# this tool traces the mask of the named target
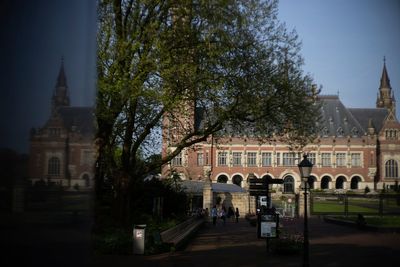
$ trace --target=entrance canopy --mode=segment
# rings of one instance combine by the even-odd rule
[[[199,181],[185,180],[180,182],[183,190],[187,193],[190,193],[194,195],[202,195],[205,182],[203,181]],[[247,191],[246,190],[235,184],[217,183],[211,183],[212,191],[216,193],[222,192],[227,193],[244,193]]]

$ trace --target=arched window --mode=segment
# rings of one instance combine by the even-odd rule
[[[60,161],[57,157],[53,157],[49,159],[48,164],[48,175],[53,176],[60,176]]]
[[[336,179],[335,188],[338,189],[344,189],[344,187],[345,177],[341,176]]]
[[[361,178],[357,176],[356,176],[352,178],[351,181],[351,189],[359,189],[359,183],[361,180]]]
[[[385,177],[388,178],[398,178],[398,163],[394,160],[388,160],[385,164]]]
[[[235,184],[239,186],[241,186],[241,183],[243,179],[241,175],[234,175],[232,179],[233,184]]]
[[[294,193],[294,178],[291,176],[286,176],[288,177],[284,178],[284,193]]]
[[[227,183],[228,179],[229,178],[225,175],[220,175],[219,177],[218,175],[217,182],[220,183]]]
[[[321,189],[329,189],[329,185],[330,181],[331,180],[329,176],[324,176],[321,180]]]

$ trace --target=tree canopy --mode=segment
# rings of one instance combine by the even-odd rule
[[[138,154],[158,141],[154,138],[165,120],[179,124],[179,137],[174,143],[175,149],[151,166],[167,163],[184,148],[205,140],[211,134],[225,131],[240,132],[266,141],[277,133],[293,142],[303,142],[311,137],[315,130],[316,107],[312,97],[311,79],[301,71],[303,60],[300,54],[300,44],[296,32],[289,32],[277,18],[278,2],[273,0],[213,0],[209,1],[195,0],[99,0],[98,11],[97,57],[98,89],[96,112],[98,130],[99,160],[105,164],[110,175],[118,176],[120,188],[128,187],[147,170],[138,167]],[[195,111],[201,111],[202,123],[196,126],[192,120],[184,120],[195,116]],[[115,153],[116,148],[120,148],[122,153]]]

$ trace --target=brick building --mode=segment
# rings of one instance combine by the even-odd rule
[[[243,188],[248,188],[247,180],[249,173],[253,173],[258,177],[270,176],[284,179],[284,185],[274,185],[277,190],[286,193],[298,193],[301,183],[297,165],[303,152],[307,153],[314,166],[310,183],[312,188],[326,190],[347,190],[362,191],[367,187],[372,190],[390,187],[394,187],[399,177],[400,151],[400,125],[395,115],[396,111],[395,101],[386,67],[384,62],[377,100],[375,108],[346,108],[337,95],[318,95],[316,100],[321,103],[322,125],[318,125],[321,130],[313,143],[306,146],[303,151],[291,151],[288,145],[277,140],[262,144],[251,138],[244,136],[232,136],[214,135],[205,142],[197,144],[193,147],[185,149],[168,164],[162,167],[162,176],[167,177],[173,172],[177,172],[183,180],[203,181],[209,173],[212,183],[220,183],[235,184]],[[174,149],[169,140],[171,125],[164,124],[164,135],[162,153]],[[193,128],[202,123],[193,119],[191,123]],[[197,110],[193,106],[194,114]],[[191,118],[199,118],[195,115]]]
[[[29,177],[33,184],[38,181],[42,180],[49,184],[54,183],[67,188],[78,187],[82,189],[87,188],[92,188],[94,183],[94,171],[93,166],[95,158],[95,149],[93,141],[94,137],[94,110],[90,107],[71,107],[66,75],[65,74],[63,61],[62,60],[53,95],[51,99],[51,113],[47,121],[43,127],[36,129],[32,128],[30,138]]]

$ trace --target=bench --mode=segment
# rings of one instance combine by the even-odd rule
[[[162,242],[174,246],[177,250],[183,247],[191,236],[202,226],[204,222],[204,218],[193,217],[175,226],[160,233],[160,235]]]

